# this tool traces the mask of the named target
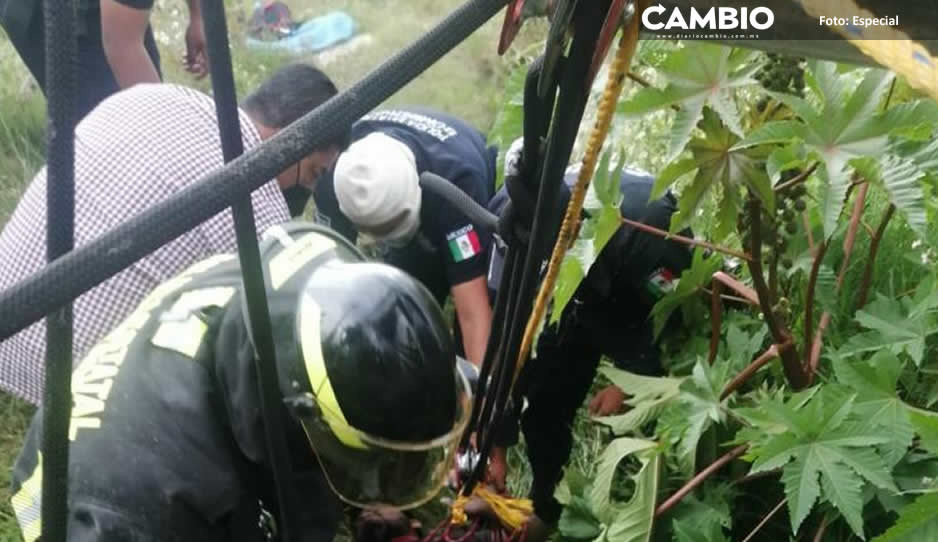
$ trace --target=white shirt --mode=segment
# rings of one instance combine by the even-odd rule
[[[224,165],[213,99],[197,91],[170,84],[142,84],[110,96],[80,122],[75,131],[75,246],[80,247]],[[132,311],[154,287],[207,256],[237,250],[233,220],[229,208],[136,262],[78,298],[73,305],[73,362],[77,363],[85,352]],[[46,264],[46,171],[44,167],[33,179],[0,236],[0,292],[41,269]],[[0,388],[37,404],[42,397],[45,351],[45,322],[41,321],[0,343]],[[290,219],[287,205],[274,179],[252,193],[257,232]],[[239,111],[243,143],[246,151],[261,143],[256,127],[243,111]]]

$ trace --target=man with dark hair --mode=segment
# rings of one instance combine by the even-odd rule
[[[394,510],[393,518],[432,499],[442,487],[471,408],[470,384],[459,370],[453,344],[442,311],[425,288],[413,278],[390,266],[368,262],[354,246],[331,231],[308,223],[271,227],[260,246],[276,359],[277,385],[271,418],[261,414],[254,341],[248,327],[241,272],[236,254],[219,254],[199,262],[158,287],[80,361],[73,374],[70,428],[67,541],[223,542],[277,540],[276,522],[262,521],[262,509],[279,519],[274,461],[268,452],[265,428],[277,418],[282,429],[293,477],[288,480],[293,541],[331,542],[342,517],[342,503],[359,510]],[[41,530],[42,458],[40,447],[42,412],[35,417],[12,475],[12,506],[26,542],[35,542]]]
[[[145,82],[156,83],[161,80],[160,57],[149,21],[153,0],[76,0],[75,5],[76,13],[78,89],[75,108],[78,118],[83,117],[105,98],[121,89]],[[46,39],[41,0],[0,0],[0,22],[18,53],[41,88],[45,93],[46,61],[45,57]],[[207,74],[207,61],[199,0],[187,0],[191,18],[186,34],[187,52],[184,61],[187,70],[199,77]]]
[[[75,172],[75,246],[79,247],[192,184],[224,165],[214,102],[210,97],[189,88],[166,84],[142,84],[107,98],[76,127]],[[235,250],[237,244],[230,210],[224,210],[76,299],[74,306],[74,359],[78,359],[156,286],[199,259]],[[334,85],[317,68],[294,63],[281,69],[247,98],[238,113],[244,147],[247,152],[337,93]],[[46,265],[46,172],[44,167],[33,179],[0,236],[0,290],[8,288]],[[343,132],[251,193],[257,231],[291,220],[290,207],[303,203],[318,176],[331,166],[349,136]],[[0,387],[36,404],[41,399],[45,343],[43,320],[0,343]]]
[[[485,281],[488,238],[482,227],[435,193],[421,190],[419,176],[427,171],[440,176],[483,206],[491,196],[495,180],[496,149],[487,145],[483,134],[462,120],[438,111],[419,108],[374,111],[353,125],[352,132],[353,144],[339,157],[333,171],[316,186],[317,219],[354,240],[361,232],[375,241],[382,259],[414,276],[429,288],[441,305],[451,296],[466,359],[481,365],[490,329],[492,316]]]

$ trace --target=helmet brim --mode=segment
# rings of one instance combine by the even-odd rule
[[[470,384],[460,370],[454,370],[458,394],[455,420],[450,431],[432,440],[421,442],[406,442],[390,440],[361,431],[349,425],[342,416],[330,410],[328,406],[313,398],[315,407],[310,415],[299,418],[327,481],[334,493],[347,504],[364,509],[390,506],[402,510],[418,507],[433,498],[444,486],[454,465],[456,448],[468,423],[472,405]]]

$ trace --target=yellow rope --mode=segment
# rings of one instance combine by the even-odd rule
[[[532,500],[507,497],[498,494],[481,485],[477,485],[474,490],[472,496],[481,498],[490,506],[501,523],[506,527],[514,531],[519,530],[533,513],[533,505]],[[457,525],[463,525],[469,520],[464,508],[470,497],[459,495],[453,503],[451,511],[451,523]]]
[[[920,44],[910,39],[906,33],[898,29],[886,26],[871,26],[863,28],[849,28],[837,26],[833,29],[862,52],[884,66],[906,78],[910,86],[926,93],[938,101],[938,58],[932,56],[928,50]],[[852,21],[854,15],[864,18],[878,18],[873,13],[860,7],[852,0],[802,0],[801,3],[808,14],[815,17],[836,15]]]
[[[558,238],[553,249],[545,278],[538,293],[532,312],[526,326],[514,376],[516,380],[530,351],[539,322],[543,318],[548,301],[554,288],[561,263],[573,236],[582,208],[587,189],[590,182],[604,141],[607,135],[616,106],[620,94],[638,42],[640,15],[647,4],[648,0],[637,0],[638,4],[635,15],[621,37],[615,58],[611,65],[607,84],[598,107],[597,117],[587,143],[584,157],[576,185],[573,189]]]

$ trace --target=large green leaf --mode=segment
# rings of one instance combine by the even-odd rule
[[[635,453],[655,447],[656,443],[652,441],[624,437],[616,439],[609,443],[601,455],[589,497],[592,509],[603,523],[610,524],[616,512],[611,508],[610,495],[611,487],[616,470],[620,462],[626,457]]]
[[[838,380],[852,388],[858,394],[854,406],[854,412],[861,419],[872,425],[877,426],[882,433],[889,436],[889,442],[880,447],[880,455],[887,466],[892,467],[904,456],[914,437],[914,432],[909,418],[908,407],[897,395],[896,387],[901,369],[901,363],[894,353],[887,350],[880,350],[870,362],[854,360],[849,361],[845,358],[834,356],[834,370]],[[870,479],[873,483],[882,488],[898,491],[889,481]]]
[[[670,512],[668,517],[673,517],[673,542],[723,542],[728,540],[723,530],[732,528],[732,518],[730,512],[730,506],[736,495],[731,485],[725,484],[713,485],[707,484],[686,497]]]
[[[688,146],[698,169],[691,184],[681,193],[677,212],[672,219],[671,228],[675,232],[689,225],[709,192],[717,186],[721,187],[724,196],[718,204],[722,212],[735,216],[739,200],[735,194],[743,187],[749,188],[763,203],[770,212],[774,210],[775,196],[764,167],[765,153],[760,149],[751,149],[738,146],[739,138],[712,110],[706,109],[699,124],[703,137],[694,138]]]
[[[932,542],[938,539],[938,493],[929,493],[921,496],[913,503],[904,508],[896,523],[882,535],[876,538],[871,542]]]
[[[867,180],[885,189],[889,196],[890,200],[905,217],[910,227],[920,235],[924,235],[927,222],[924,197],[921,181],[925,176],[925,172],[920,169],[914,160],[887,152],[876,159],[872,157],[867,157],[851,162],[855,169]]]
[[[927,337],[938,332],[938,323],[931,309],[935,307],[937,298],[927,297],[917,310],[909,306],[909,300],[896,300],[879,295],[864,308],[856,313],[856,321],[869,331],[852,336],[839,352],[842,357],[865,352],[876,352],[882,349],[888,349],[897,354],[904,352],[919,366],[924,358],[925,341]]]
[[[678,460],[682,467],[685,475],[692,476],[696,471],[696,460],[698,443],[705,432],[715,423],[724,423],[726,419],[725,405],[729,402],[730,397],[721,401],[720,394],[729,380],[731,364],[723,360],[718,361],[712,366],[699,359],[693,370],[691,377],[682,383],[678,401],[684,405],[683,412],[687,413],[685,420],[686,424],[677,447]]]
[[[674,542],[728,542],[729,540],[724,533],[718,524],[711,523],[707,524],[702,528],[696,526],[686,520],[675,520],[673,523],[674,536],[673,538]]]
[[[633,478],[635,482],[635,491],[628,503],[618,509],[616,516],[606,532],[606,541],[611,542],[647,542],[651,540],[659,481],[661,462],[661,454],[659,449],[647,451],[640,455],[643,465],[641,469]]]
[[[610,367],[601,367],[599,371],[618,387],[631,396],[625,401],[631,410],[621,415],[596,418],[598,422],[610,426],[615,434],[620,435],[636,431],[643,425],[660,414],[665,407],[678,396],[683,379],[679,378],[663,377],[659,378],[637,375],[618,369]]]
[[[628,116],[637,116],[674,105],[680,108],[672,128],[667,161],[671,161],[680,154],[689,140],[693,129],[700,119],[705,106],[710,106],[736,135],[742,136],[738,109],[734,100],[734,91],[757,83],[753,76],[761,66],[760,55],[752,51],[734,50],[722,46],[697,42],[686,42],[683,47],[673,50],[656,69],[668,83],[664,89],[651,87],[640,90],[617,107],[619,112]]]
[[[761,400],[759,408],[743,409],[736,411],[752,424],[736,438],[750,438],[752,442],[747,458],[753,460],[753,472],[783,467],[782,481],[788,501],[792,529],[796,531],[820,498],[836,507],[857,535],[863,538],[862,499],[861,494],[864,483],[868,482],[880,488],[896,491],[896,487],[889,470],[875,447],[887,443],[890,439],[878,425],[863,419],[857,408],[857,394],[837,384],[826,384],[801,405],[796,397],[785,403],[772,399]],[[752,411],[763,411],[758,416],[751,416]],[[855,374],[847,380],[857,381]]]
[[[910,420],[916,432],[920,438],[919,444],[921,448],[933,454],[938,455],[938,413],[923,411],[919,409],[914,409],[910,411]]]
[[[588,502],[583,496],[575,495],[572,499],[569,504],[564,507],[558,522],[558,529],[560,533],[569,538],[577,540],[592,540],[601,534],[601,526],[597,519],[592,515]]]

